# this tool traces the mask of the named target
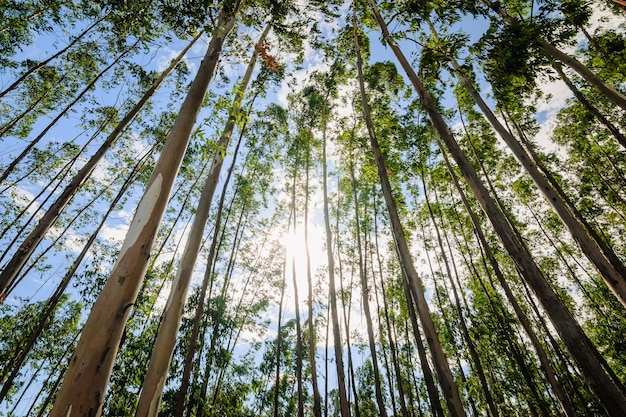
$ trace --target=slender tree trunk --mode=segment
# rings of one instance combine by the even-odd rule
[[[231,16],[224,9],[220,15],[210,45],[196,77],[182,106],[139,204],[116,263],[85,324],[81,338],[70,362],[63,384],[51,413],[53,417],[100,416],[103,398],[126,321],[134,303],[147,267],[150,253],[158,227],[165,210],[166,203],[188,144],[195,120],[217,65],[225,38],[233,28],[239,4],[237,3]]]
[[[91,25],[82,32],[75,37],[68,45],[57,52],[48,58],[42,61],[30,68],[25,72],[15,81],[9,86],[7,88],[0,92],[0,98],[5,96],[12,91],[23,81],[29,76],[43,67],[69,50],[94,28],[103,21],[104,21],[107,16],[105,15],[98,19]]]
[[[590,102],[574,84],[570,78],[564,72],[561,65],[557,63],[552,66],[557,72],[559,76],[566,84],[574,94],[574,95],[585,109],[602,123],[611,133],[624,149],[626,149],[626,137],[619,129],[619,128],[612,123],[594,106]]]
[[[174,416],[183,416],[193,364],[193,360],[197,349],[198,337],[206,299],[206,294],[212,275],[213,265],[215,258],[217,242],[221,228],[223,211],[226,194],[234,169],[245,129],[245,125],[241,131],[237,146],[233,154],[233,160],[229,169],[227,177],[224,182],[224,186],[218,204],[213,236],[207,257],[206,268],[201,287],[197,306],[195,312],[192,330],[189,340],[189,346],[187,350],[181,382],[181,386],[178,393]]]
[[[42,130],[38,136],[31,141],[28,145],[8,166],[0,176],[0,183],[5,181],[15,168],[32,149],[62,117],[64,117],[73,107],[77,103],[92,89],[101,77],[118,63],[139,44],[141,39],[137,39],[134,44],[121,53],[121,54],[99,73],[94,78],[47,126]],[[5,133],[7,129],[5,128],[0,132],[0,136]]]
[[[482,361],[477,351],[473,340],[470,335],[463,311],[461,306],[458,292],[454,283],[452,273],[450,269],[448,257],[446,254],[441,234],[435,218],[435,215],[432,209],[425,179],[425,174],[423,170],[421,177],[425,201],[436,235],[438,244],[443,258],[443,262],[446,269],[446,273],[452,288],[453,292],[462,335],[466,343],[481,386],[491,415],[495,417],[500,415],[497,409],[484,373]],[[450,257],[453,257],[453,251],[448,241]],[[453,258],[451,260],[456,275],[456,268]]]
[[[379,277],[383,302],[383,310],[386,328],[388,336],[388,341],[393,365],[396,378],[396,382],[402,415],[404,417],[409,417],[406,404],[404,388],[400,366],[397,352],[395,339],[392,331],[387,298],[387,293],[385,287],[385,282],[382,269],[382,261],[380,255],[378,236],[378,229],[377,210],[376,206],[377,202],[375,200],[374,205],[374,243],[377,260]]]
[[[32,347],[38,339],[45,326],[49,321],[51,315],[65,291],[72,278],[90,249],[98,234],[110,214],[114,209],[136,176],[137,172],[145,162],[144,157],[135,167],[118,192],[116,196],[110,204],[108,209],[101,221],[86,243],[78,256],[74,261],[68,270],[52,295],[48,300],[47,305],[36,327],[32,330],[26,343],[12,360],[10,367],[6,366],[0,377],[0,380],[11,367],[12,369],[11,373],[4,382],[0,394],[0,403],[4,400],[17,376],[22,365]]]
[[[283,309],[284,295],[286,284],[286,278],[287,256],[286,251],[285,253],[283,268],[282,281],[280,291],[280,299],[278,315],[276,346],[276,365],[275,380],[273,400],[273,417],[279,417],[279,407],[280,385],[280,369],[281,353],[282,334],[281,330]]]
[[[332,234],[330,224],[330,219],[328,197],[327,172],[326,137],[326,129],[324,125],[322,136],[322,148],[323,190],[324,220],[326,236],[326,247],[328,266],[330,312],[332,317],[333,337],[339,396],[340,403],[341,417],[350,417],[350,406],[348,400],[345,379],[345,375],[343,363],[343,354],[338,313],[335,274],[335,270],[332,241]]]
[[[329,346],[330,336],[329,338],[330,322],[330,301],[327,306],[326,313],[326,322],[325,345],[324,370],[324,394],[324,417],[328,417],[329,401],[329,381],[328,377],[329,373],[329,360],[328,356]]]
[[[432,412],[437,417],[445,417],[435,382],[428,360],[425,347],[419,329],[418,320],[415,308],[414,296],[409,286],[409,282],[405,275],[404,271],[402,271],[402,284],[413,332],[423,375]]]
[[[554,188],[554,182],[549,181],[545,168],[542,173],[532,158],[520,143],[499,121],[471,83],[463,73],[461,67],[453,57],[448,57],[457,73],[459,78],[487,119],[512,152],[543,194],[563,223],[568,229],[579,246],[595,266],[611,290],[622,304],[626,307],[626,268],[611,248],[606,245],[584,219],[580,213],[564,198],[564,194],[560,188]],[[436,38],[437,36],[434,26],[429,22],[432,31]]]
[[[357,248],[359,260],[359,272],[361,288],[363,309],[365,315],[370,353],[374,373],[375,393],[380,417],[387,417],[386,409],[384,404],[383,395],[377,356],[373,327],[368,295],[370,290],[367,280],[362,247],[360,226],[359,205],[353,164],[350,163],[350,171],[353,194],[353,205],[354,205]]]
[[[291,261],[292,271],[292,281],[294,288],[294,299],[296,330],[296,372],[297,394],[297,401],[298,405],[297,412],[298,417],[304,417],[304,400],[303,391],[302,370],[303,366],[302,343],[302,339],[300,317],[300,312],[296,262],[296,254],[293,252]],[[296,210],[296,193],[295,180],[292,188],[291,209],[291,216],[293,223],[293,231],[292,235],[296,236],[297,221]],[[298,168],[298,158],[296,157],[294,172],[294,181]]]
[[[137,417],[153,417],[157,415],[166,378],[174,348],[188,290],[202,241],[213,197],[223,163],[225,152],[228,147],[240,110],[244,93],[252,76],[258,52],[254,51],[243,79],[235,97],[229,117],[220,139],[211,167],[198,202],[197,209],[178,272],[172,284],[172,289],[165,308],[154,345],[157,348],[153,351],[145,378],[143,383],[136,413]],[[269,25],[263,34],[262,39],[268,34]]]
[[[197,39],[202,35],[201,31],[172,62],[136,104],[118,124],[99,148],[73,178],[40,219],[36,227],[32,230],[6,265],[0,275],[0,302],[6,297],[8,288],[19,273],[33,252],[57,219],[63,210],[89,177],[97,165],[123,132],[143,108],[165,79],[178,64]]]
[[[356,18],[355,21],[355,45],[357,52],[357,68],[359,75],[359,82],[364,116],[368,131],[372,151],[374,155],[383,192],[388,210],[394,238],[402,267],[406,278],[409,282],[411,292],[415,298],[415,302],[418,313],[431,353],[435,369],[450,412],[454,416],[465,416],[466,414],[463,408],[457,386],[452,375],[447,358],[439,339],[424,293],[423,285],[414,265],[405,236],[404,230],[399,217],[386,170],[385,162],[380,149],[371,117],[364,84],[361,58],[356,30]],[[375,9],[375,4],[370,0],[371,5]]]
[[[306,258],[308,293],[307,305],[308,307],[308,339],[309,337],[308,349],[311,372],[311,380],[313,392],[313,417],[321,417],[321,399],[318,384],[316,362],[316,344],[317,342],[314,319],[313,302],[314,295],[313,288],[313,280],[311,268],[311,261],[308,236],[309,188],[311,149],[310,144],[307,140],[306,176],[305,181],[304,225],[304,235]]]
[[[549,284],[532,257],[521,237],[506,219],[480,180],[474,168],[464,154],[438,110],[433,100],[391,36],[375,5],[374,0],[369,0],[385,39],[408,76],[420,98],[436,131],[451,153],[469,185],[498,234],[505,247],[522,275],[532,288],[551,318],[552,322],[580,368],[590,386],[610,415],[619,416],[626,415],[626,397],[616,383],[608,376],[599,359],[600,355],[596,348],[581,328],[563,302]]]

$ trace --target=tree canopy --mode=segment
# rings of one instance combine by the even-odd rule
[[[626,410],[626,48],[624,4],[616,0],[483,1],[264,1],[27,1],[5,1],[0,9],[0,353],[0,415],[13,416],[403,416],[625,416]]]

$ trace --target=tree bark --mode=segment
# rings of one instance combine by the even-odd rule
[[[611,290],[622,304],[626,307],[626,268],[611,248],[606,245],[589,225],[575,207],[564,198],[564,194],[560,188],[554,188],[554,182],[549,181],[548,174],[544,167],[543,174],[533,159],[525,150],[521,144],[500,122],[482,98],[474,86],[463,73],[462,69],[453,56],[448,57],[460,80],[493,128],[504,141],[550,204],[579,246],[595,266]],[[434,26],[428,21],[433,35],[437,37]]]
[[[599,359],[600,355],[596,348],[581,328],[563,302],[549,284],[532,257],[521,237],[506,219],[480,180],[475,170],[454,138],[451,131],[443,119],[430,95],[389,33],[379,13],[373,0],[369,0],[385,39],[408,76],[420,98],[436,131],[456,162],[473,192],[521,274],[531,287],[546,310],[559,334],[585,376],[590,387],[597,396],[608,413],[613,416],[626,416],[626,397],[614,381],[608,376]]]
[[[162,392],[171,360],[189,286],[202,241],[213,197],[221,171],[225,154],[240,111],[242,99],[253,72],[258,53],[254,50],[243,79],[234,99],[228,119],[219,141],[209,172],[198,202],[195,216],[177,274],[174,279],[154,344],[156,348],[152,354],[137,406],[136,417],[153,417],[157,415],[161,399]],[[263,34],[262,40],[269,31],[269,25]]]
[[[117,261],[85,324],[79,343],[72,357],[61,388],[51,413],[52,417],[101,416],[102,403],[120,341],[130,310],[134,304],[148,265],[148,261],[158,227],[164,213],[166,203],[189,142],[191,132],[210,82],[215,72],[225,38],[234,27],[235,19],[222,11],[217,21],[217,26],[207,52],[172,128],[132,221]]]
[[[341,417],[350,417],[350,405],[348,401],[345,379],[345,375],[343,363],[343,352],[341,340],[338,312],[335,276],[335,269],[330,221],[328,198],[327,169],[326,142],[326,132],[324,128],[322,141],[323,199],[324,220],[326,236],[326,248],[328,265],[329,291],[329,301],[332,320],[335,360],[338,383],[338,388],[340,403]]]
[[[313,303],[314,294],[313,289],[313,280],[311,268],[311,259],[309,247],[308,232],[309,197],[310,159],[311,147],[307,140],[307,152],[306,167],[305,190],[304,217],[304,235],[306,258],[307,281],[308,291],[308,297],[307,301],[308,311],[308,336],[309,340],[308,349],[311,372],[311,379],[313,394],[313,417],[321,417],[322,413],[321,406],[321,398],[318,383],[316,361],[317,340],[316,335],[316,328],[314,320]]]
[[[384,159],[382,155],[370,113],[365,90],[360,52],[355,24],[355,44],[357,56],[357,67],[363,112],[370,140],[370,145],[375,159],[383,193],[386,202],[395,242],[402,268],[409,283],[409,288],[415,300],[415,304],[431,353],[435,369],[450,412],[454,416],[466,416],[465,410],[462,405],[458,389],[451,372],[448,361],[439,339],[424,293],[423,285],[414,265],[405,236],[404,230],[399,217],[387,173]],[[370,0],[370,5],[375,9],[375,3]],[[377,18],[381,17],[376,12]]]

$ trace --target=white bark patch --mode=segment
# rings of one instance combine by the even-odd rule
[[[135,244],[139,236],[150,219],[155,206],[160,196],[163,177],[160,173],[155,180],[145,192],[137,208],[135,215],[127,233],[125,240],[118,257],[118,261],[122,258],[127,250]]]

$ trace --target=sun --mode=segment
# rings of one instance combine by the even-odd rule
[[[295,273],[299,304],[304,303],[308,297],[307,243],[304,233],[304,226],[299,224],[295,231],[291,227],[288,233],[284,234],[281,240],[286,250],[286,275],[285,277],[288,297],[295,297],[294,284],[293,277]],[[323,244],[324,236],[322,227],[315,224],[308,224],[308,245],[311,276],[314,281],[314,288],[318,270],[326,265],[327,259]]]

